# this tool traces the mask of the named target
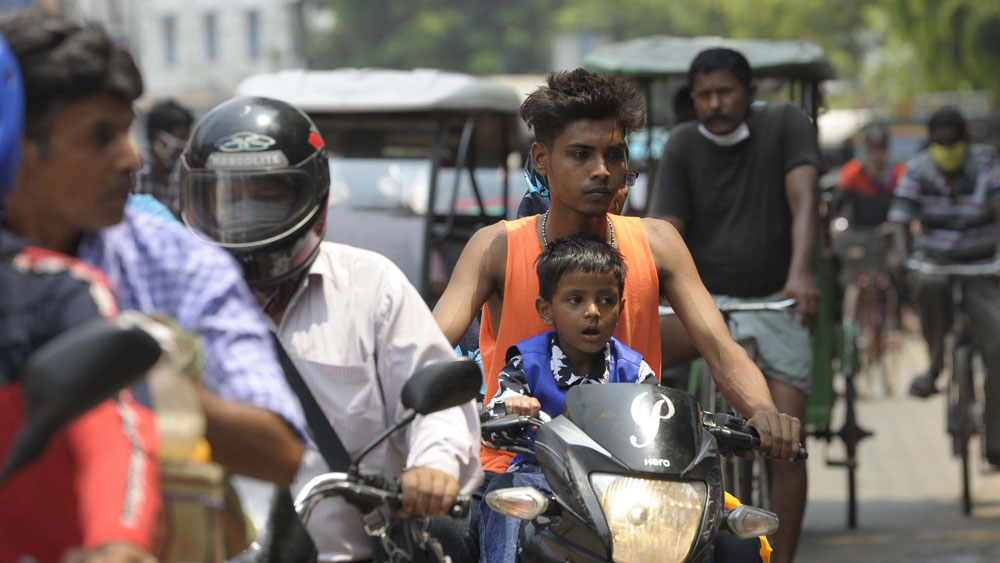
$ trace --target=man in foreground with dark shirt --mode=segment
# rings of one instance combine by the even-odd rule
[[[658,171],[650,209],[651,215],[665,218],[683,234],[703,282],[720,304],[739,301],[762,302],[795,297],[801,317],[793,319],[783,312],[733,314],[730,328],[734,338],[746,347],[763,372],[779,411],[804,420],[811,381],[812,351],[808,327],[816,311],[819,293],[810,273],[816,233],[816,184],[821,161],[814,127],[799,108],[790,104],[752,105],[755,94],[750,65],[739,52],[716,47],[698,54],[687,73],[698,120],[678,127],[672,132]],[[806,465],[774,460],[772,471],[773,484],[771,506],[782,522],[774,538],[774,560],[781,563],[793,560],[805,505]],[[677,340],[668,336],[664,340],[668,348],[679,348]],[[679,333],[664,326],[665,336]],[[664,367],[670,365],[670,356],[664,356]]]

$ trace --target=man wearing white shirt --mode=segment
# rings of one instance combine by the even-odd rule
[[[229,251],[243,266],[245,278],[276,327],[276,334],[348,453],[352,456],[390,425],[402,409],[399,393],[412,372],[431,362],[454,359],[454,354],[419,294],[395,265],[378,254],[322,240],[330,176],[323,141],[309,117],[286,103],[263,98],[237,98],[217,106],[197,124],[181,162],[183,222]],[[478,461],[478,419],[472,402],[419,418],[363,458],[362,469],[401,478],[404,497],[402,514],[444,515],[459,492],[472,493],[482,476]],[[339,498],[319,503],[307,526],[324,561],[353,561],[371,559],[373,543],[363,532],[360,513]],[[330,470],[319,453],[311,448],[303,458],[292,492],[315,476]]]

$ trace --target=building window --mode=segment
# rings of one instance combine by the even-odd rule
[[[177,61],[176,41],[176,18],[172,15],[162,17],[163,44],[164,46],[164,56],[166,64],[173,66]]]
[[[206,55],[207,59],[213,61],[217,59],[218,53],[217,24],[217,17],[215,13],[205,14],[205,37]]]
[[[247,13],[247,27],[248,49],[249,55],[252,60],[257,60],[260,56],[260,26],[259,13],[256,9]]]

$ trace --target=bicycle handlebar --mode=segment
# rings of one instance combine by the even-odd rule
[[[907,269],[928,275],[941,276],[964,277],[968,278],[977,277],[987,277],[1000,275],[1000,261],[996,260],[986,263],[964,264],[943,264],[926,261],[914,258],[909,258],[906,263]]]
[[[721,305],[717,305],[720,313],[747,312],[763,312],[784,311],[793,307],[798,303],[793,297],[779,301],[765,302],[732,303]],[[659,306],[659,316],[667,316],[676,314],[672,307]]]

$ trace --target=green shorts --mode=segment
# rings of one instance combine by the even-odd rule
[[[809,329],[802,326],[798,314],[792,319],[786,311],[768,312],[730,313],[728,324],[733,339],[744,347],[750,357],[761,370],[766,378],[785,383],[808,395],[811,390],[811,377],[813,360],[812,343]],[[717,304],[774,302],[781,299],[780,292],[769,296],[750,298],[743,298],[727,296],[713,296]]]

